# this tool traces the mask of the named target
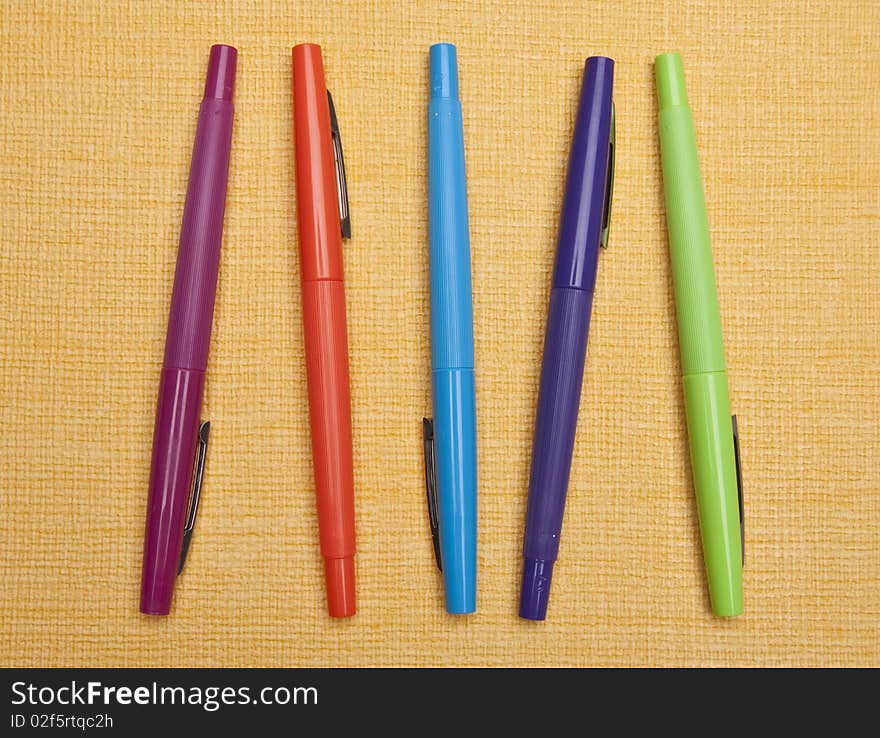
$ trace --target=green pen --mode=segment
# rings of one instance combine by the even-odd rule
[[[659,128],[668,231],[675,296],[691,461],[712,611],[718,616],[735,616],[742,613],[743,521],[741,481],[736,420],[731,415],[720,317],[707,217],[692,114],[688,104],[681,58],[676,52],[656,56],[655,67],[659,107]]]

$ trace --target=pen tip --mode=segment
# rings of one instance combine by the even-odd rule
[[[204,98],[232,102],[237,62],[237,50],[231,46],[219,44],[211,47],[209,62],[205,85]]]
[[[521,595],[519,616],[524,619],[542,621],[546,618],[546,614],[554,562],[537,559],[530,559],[526,558],[524,567],[521,588]]]
[[[681,57],[678,53],[664,53],[656,57],[655,66],[656,82],[659,106],[661,109],[665,108],[688,105],[683,68]]]
[[[430,74],[431,98],[458,98],[458,92],[457,51],[453,44],[445,43],[440,43],[430,46]]]

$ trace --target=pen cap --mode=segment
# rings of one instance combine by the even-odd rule
[[[154,432],[148,504],[144,542],[140,608],[142,613],[152,615],[167,615],[171,607],[174,588],[178,572],[196,451],[205,375],[202,371],[166,367],[162,369]]]
[[[580,98],[568,164],[565,193],[560,223],[553,286],[574,288],[592,291],[594,287],[599,248],[605,219],[606,193],[610,178],[609,172],[612,115],[613,60],[604,57],[591,57],[586,60],[583,74]]]

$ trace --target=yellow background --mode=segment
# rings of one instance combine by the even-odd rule
[[[0,471],[2,475],[0,664],[21,666],[702,665],[880,665],[880,242],[880,6],[875,2],[430,2],[3,2],[0,12]],[[205,413],[213,422],[203,502],[191,554],[168,619],[138,615],[140,562],[155,402],[190,154],[209,48],[217,41],[240,49],[234,139]],[[359,615],[346,623],[326,616],[314,505],[303,354],[291,135],[290,45],[320,42],[340,119],[348,169],[354,239],[345,246],[357,486]],[[740,419],[747,516],[745,615],[727,622],[709,615],[690,478],[660,174],[652,64],[656,52],[682,51],[703,165],[734,410]],[[447,617],[426,526],[420,420],[430,407],[426,195],[427,50],[441,39],[458,44],[469,180],[479,418],[479,612],[471,617]],[[541,626],[516,617],[530,452],[546,307],[566,160],[584,57],[602,53],[616,58],[617,172],[610,247],[601,257],[569,500],[548,620]]]

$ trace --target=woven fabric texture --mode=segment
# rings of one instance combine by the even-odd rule
[[[0,666],[732,665],[880,665],[880,96],[880,5],[870,0],[809,1],[435,2],[17,2],[0,2],[0,634]],[[240,49],[233,151],[205,409],[213,423],[200,520],[170,618],[152,619],[137,613],[141,551],[155,404],[189,160],[210,44],[229,43]],[[301,320],[291,132],[290,46],[303,40],[321,43],[345,146],[354,239],[345,246],[357,491],[359,615],[343,623],[327,617],[316,527]],[[426,194],[427,47],[438,40],[458,44],[470,202],[478,395],[480,513],[478,614],[447,617],[427,529],[420,421],[430,408]],[[682,52],[703,166],[732,397],[741,432],[746,502],[745,615],[727,622],[710,616],[691,484],[661,182],[652,64],[656,52]],[[548,620],[542,626],[518,620],[516,613],[530,453],[546,309],[567,154],[584,58],[598,52],[616,58],[617,168],[610,246],[601,256],[571,486]]]

